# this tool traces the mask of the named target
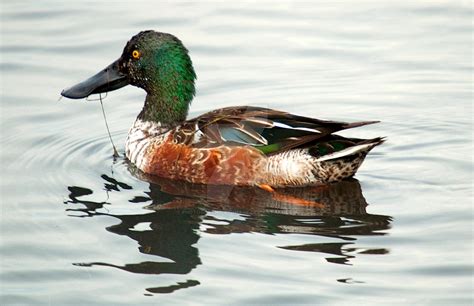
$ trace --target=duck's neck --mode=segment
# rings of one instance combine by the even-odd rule
[[[146,97],[144,106],[138,117],[140,120],[149,122],[158,123],[162,126],[174,126],[186,120],[189,108],[190,101],[181,100],[175,95],[167,96],[157,93],[148,93]]]

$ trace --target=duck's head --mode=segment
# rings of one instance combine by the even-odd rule
[[[62,91],[61,95],[74,99],[86,98],[90,95],[112,91],[130,84],[144,89],[147,93],[147,98],[145,102],[145,107],[141,115],[151,117],[146,119],[156,121],[166,121],[166,113],[176,113],[167,121],[175,121],[184,120],[190,103],[195,93],[194,83],[196,76],[188,52],[179,39],[170,34],[152,31],[143,31],[132,37],[126,45],[120,58],[95,75],[84,81]]]

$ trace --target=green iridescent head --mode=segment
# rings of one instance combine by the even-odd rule
[[[91,94],[111,91],[129,84],[142,88],[147,92],[144,108],[139,116],[143,120],[153,121],[171,125],[185,120],[192,99],[195,93],[194,81],[196,77],[188,51],[179,39],[170,34],[152,31],[143,31],[132,37],[126,45],[120,58],[97,74],[83,82],[63,91],[62,95],[71,98],[84,98]]]

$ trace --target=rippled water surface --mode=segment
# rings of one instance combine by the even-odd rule
[[[411,1],[327,2],[159,3],[131,2],[75,4],[71,2],[36,1],[16,3],[10,1],[1,4],[1,241],[0,304],[111,304],[115,305],[164,304],[337,304],[452,304],[469,305],[473,303],[472,30],[472,10],[470,1],[426,1],[415,4]],[[281,109],[318,118],[338,120],[382,120],[380,124],[344,132],[355,137],[388,136],[388,142],[372,151],[354,179],[326,187],[285,190],[290,195],[323,203],[323,208],[303,207],[273,200],[265,191],[248,188],[205,187],[143,177],[121,157],[114,160],[98,101],[58,99],[61,90],[95,73],[119,57],[126,41],[140,30],[153,29],[176,34],[188,48],[198,75],[197,96],[191,107],[191,116],[219,107],[248,104]],[[133,86],[109,93],[104,102],[113,139],[123,156],[126,132],[143,105],[144,93]]]

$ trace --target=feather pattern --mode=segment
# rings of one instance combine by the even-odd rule
[[[340,180],[353,175],[371,149],[385,140],[381,138],[369,139],[346,138],[333,133],[346,129],[376,123],[372,121],[350,123],[334,121],[327,121],[304,117],[270,109],[246,106],[218,109],[181,123],[173,127],[166,127],[151,125],[138,119],[132,129],[127,141],[127,156],[144,172],[175,179],[182,179],[193,183],[249,185],[266,184],[276,187],[299,186],[328,183]],[[151,135],[149,139],[143,140],[143,135]]]
[[[212,147],[222,145],[234,146],[239,145],[248,145],[260,150],[267,155],[271,155],[296,148],[309,146],[318,140],[338,131],[378,122],[372,121],[351,123],[321,120],[292,114],[285,112],[259,107],[246,106],[217,109],[183,123],[180,129],[176,131],[175,136],[176,141],[184,143],[193,147]],[[203,135],[197,141],[193,135],[199,131]]]

